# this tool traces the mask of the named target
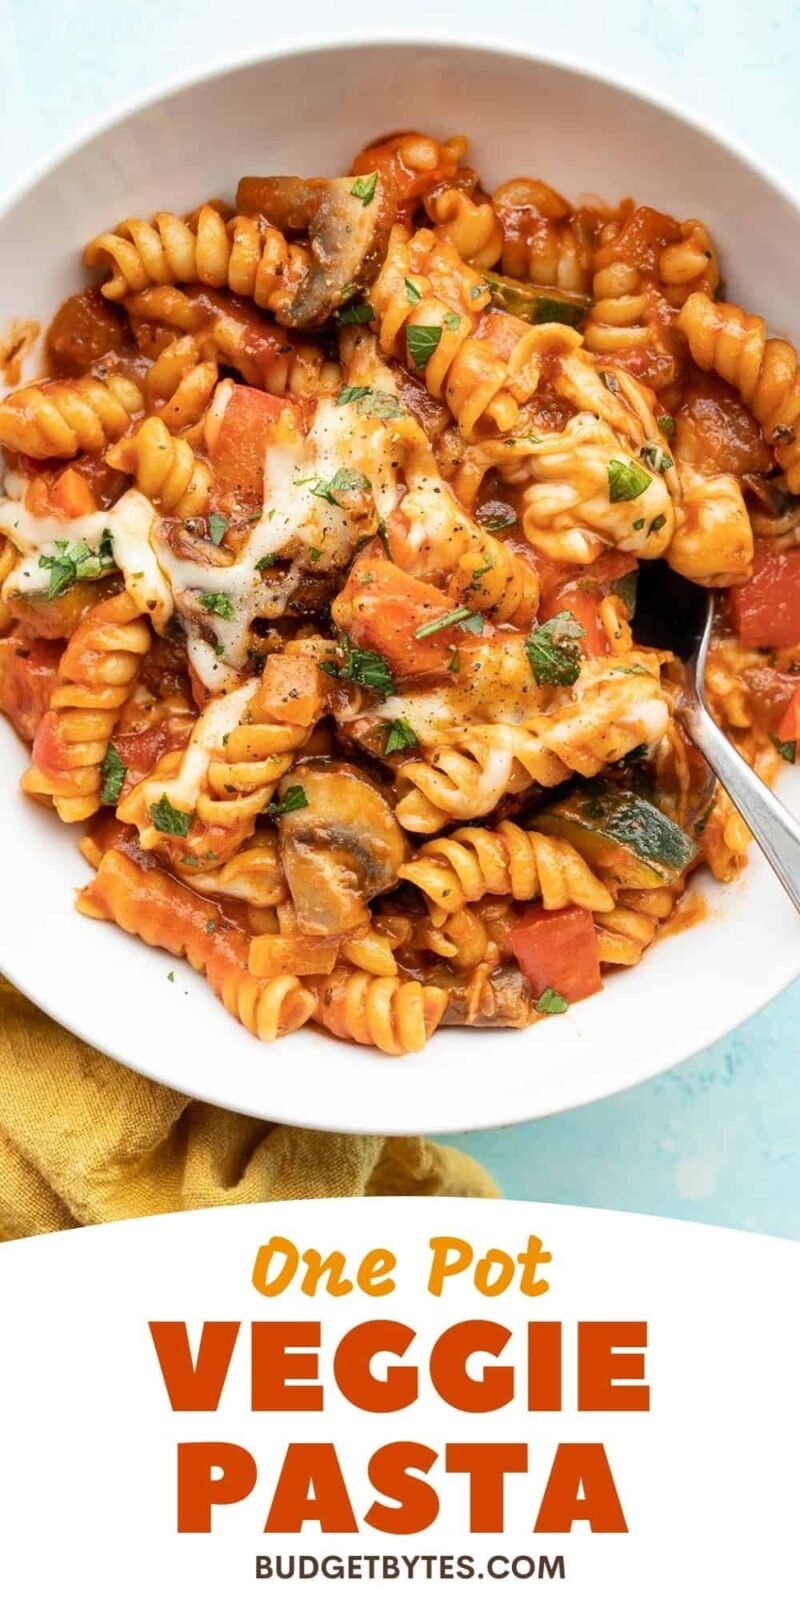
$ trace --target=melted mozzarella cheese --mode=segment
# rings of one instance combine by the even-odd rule
[[[338,407],[332,399],[319,402],[311,430],[305,440],[298,432],[266,448],[264,506],[236,559],[227,565],[209,565],[175,554],[163,533],[155,535],[158,560],[167,577],[178,609],[188,623],[190,659],[203,684],[214,691],[229,685],[247,661],[252,622],[257,618],[274,619],[283,616],[305,572],[323,573],[342,570],[373,523],[352,510],[331,483],[342,469],[362,475],[368,482],[379,516],[388,516],[400,497],[393,457],[392,431],[380,421],[358,415],[351,406]],[[209,595],[224,597],[214,610],[203,602]],[[206,641],[213,634],[217,649]]]
[[[195,810],[212,758],[222,750],[225,738],[238,726],[257,687],[257,680],[252,680],[231,693],[222,695],[210,701],[193,728],[191,737],[182,757],[179,769],[174,777],[166,780],[149,778],[142,781],[119,806],[118,814],[123,821],[136,821],[143,801],[146,807],[158,801],[164,793],[176,809],[189,813]],[[142,834],[142,842],[149,848],[150,836]]]
[[[159,519],[149,499],[135,489],[129,489],[111,509],[73,518],[35,516],[19,500],[5,499],[0,502],[0,529],[20,553],[21,559],[7,578],[3,590],[4,596],[45,594],[49,583],[48,569],[40,565],[40,557],[57,557],[65,541],[69,547],[82,544],[96,554],[105,535],[109,535],[115,563],[124,575],[128,591],[152,617],[157,629],[165,628],[173,612],[172,593],[156,558],[153,546],[153,536]]]

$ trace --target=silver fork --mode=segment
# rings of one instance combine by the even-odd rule
[[[677,575],[660,562],[639,564],[639,594],[634,629],[637,642],[672,651],[686,664],[685,688],[677,709],[677,716],[747,824],[796,909],[800,912],[800,824],[740,755],[711,716],[705,697],[705,668],[717,602],[714,590],[703,590]]]

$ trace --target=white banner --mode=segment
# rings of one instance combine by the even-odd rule
[[[788,1242],[638,1216],[522,1203],[399,1199],[272,1204],[158,1218],[9,1244],[0,1249],[0,1508],[0,1594],[10,1600],[63,1596],[99,1600],[192,1595],[197,1600],[325,1592],[435,1592],[486,1580],[506,1593],[534,1583],[567,1583],[571,1595],[599,1600],[713,1600],[755,1594],[782,1600],[796,1589],[797,1436],[800,1429],[800,1247]]]

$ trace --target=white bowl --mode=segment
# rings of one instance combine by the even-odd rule
[[[710,1043],[766,1003],[800,971],[800,943],[795,915],[757,850],[743,879],[726,889],[708,884],[709,918],[652,949],[639,969],[610,977],[603,992],[563,1016],[523,1033],[441,1029],[422,1056],[394,1061],[306,1030],[268,1048],[230,1019],[204,983],[185,966],[73,911],[73,891],[88,875],[77,852],[77,834],[20,796],[17,784],[26,756],[9,727],[1,723],[0,756],[3,820],[0,969],[68,1029],[141,1072],[192,1095],[270,1119],[332,1129],[402,1132],[464,1130],[525,1120],[584,1103],[638,1083]],[[574,68],[470,46],[379,43],[307,50],[224,71],[139,105],[53,165],[0,216],[0,329],[15,315],[47,320],[65,295],[83,283],[79,252],[87,239],[124,216],[190,208],[208,195],[231,194],[242,172],[337,173],[364,142],[388,130],[418,126],[440,135],[462,130],[471,137],[471,158],[489,187],[512,175],[540,174],[566,194],[632,195],[683,218],[701,215],[715,233],[730,292],[781,330],[800,336],[796,307],[796,262],[800,255],[800,210],[771,176],[684,115]],[[781,791],[800,802],[800,775],[788,773]]]

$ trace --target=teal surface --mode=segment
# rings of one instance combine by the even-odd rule
[[[800,189],[800,154],[796,133],[800,9],[785,0],[604,0],[561,0],[558,5],[508,0],[440,0],[435,9],[417,0],[375,10],[374,0],[352,0],[337,9],[313,0],[281,12],[252,0],[170,0],[116,0],[0,0],[0,190],[5,190],[57,145],[133,95],[172,77],[284,43],[452,29],[454,39],[474,37],[567,56],[671,95],[721,128],[743,139]],[[796,985],[758,1017],[700,1056],[634,1091],[544,1122],[457,1140],[489,1165],[508,1196],[621,1208],[800,1237],[800,986]],[[658,158],[654,151],[652,195],[658,200]]]

